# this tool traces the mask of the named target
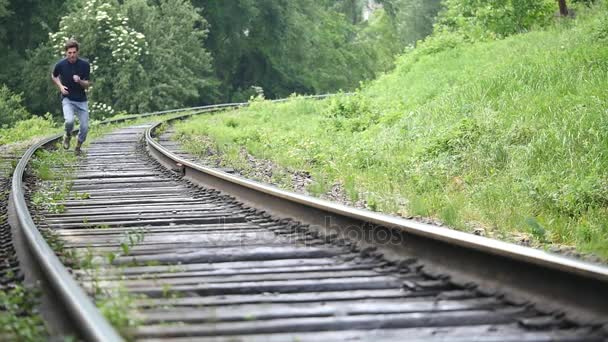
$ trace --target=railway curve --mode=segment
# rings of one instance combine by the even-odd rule
[[[77,164],[70,197],[63,202],[63,212],[43,211],[26,202],[28,191],[36,190],[36,181],[21,183],[23,176],[15,177],[12,191],[22,229],[41,230],[60,243],[61,261],[50,248],[37,258],[57,261],[56,269],[48,273],[63,274],[73,279],[69,294],[83,292],[66,315],[73,324],[97,326],[79,334],[89,340],[242,340],[444,340],[481,341],[604,340],[605,331],[607,275],[606,268],[384,215],[357,210],[287,192],[196,165],[192,161],[163,147],[163,137],[154,137],[155,124],[142,124],[115,131],[92,142]],[[91,298],[113,319],[114,329],[100,313]],[[27,153],[16,171],[24,173],[28,157]],[[222,108],[198,109],[209,112]],[[35,236],[41,246],[47,243]]]

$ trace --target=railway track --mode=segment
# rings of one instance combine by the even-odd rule
[[[19,266],[16,254],[12,241],[11,230],[7,220],[8,208],[8,202],[10,187],[10,176],[12,172],[13,164],[17,159],[19,153],[10,153],[13,151],[6,151],[0,155],[0,260],[2,261],[0,265],[0,289],[2,290],[13,285],[20,282],[22,277]]]
[[[12,163],[17,159],[15,155],[11,154],[4,154],[0,156],[0,261],[0,290],[6,290],[12,288],[21,283],[23,276],[20,270],[19,264],[13,242],[10,226],[7,219],[8,209],[8,204],[10,185],[10,175],[12,168]]]
[[[243,180],[231,182],[231,176],[194,166],[184,157],[171,160],[151,132],[152,125],[139,125],[117,130],[93,142],[78,162],[70,197],[63,202],[64,212],[50,212],[30,207],[38,229],[54,241],[55,248],[80,288],[100,305],[122,336],[137,340],[211,340],[215,341],[354,340],[547,341],[603,341],[607,336],[603,328],[608,274],[603,268],[576,262],[476,237],[427,226],[338,206],[322,207],[325,203],[305,198]],[[81,298],[64,305],[67,322],[57,324],[90,340],[120,340],[119,334],[109,328],[92,308],[82,308]],[[583,291],[579,294],[566,296],[573,288]],[[34,223],[20,217],[22,227]],[[35,181],[26,186],[35,191]],[[534,283],[543,278],[551,283]]]
[[[0,340],[22,340],[28,338],[43,338],[47,336],[45,326],[36,309],[39,300],[38,293],[24,282],[24,275],[18,259],[11,228],[8,220],[10,187],[11,183],[11,174],[15,164],[23,150],[17,147],[3,148],[0,152]]]

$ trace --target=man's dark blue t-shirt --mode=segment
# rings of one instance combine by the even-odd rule
[[[59,77],[62,84],[68,88],[69,94],[65,96],[61,95],[63,100],[64,96],[73,101],[82,102],[87,100],[87,97],[84,88],[73,80],[73,75],[78,75],[83,80],[89,80],[90,72],[90,65],[88,61],[78,58],[75,63],[70,63],[65,57],[55,65],[53,72],[54,77]]]

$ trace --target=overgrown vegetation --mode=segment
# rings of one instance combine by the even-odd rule
[[[14,250],[10,244],[10,227],[7,221],[6,211],[0,215],[0,233],[3,237],[3,247],[0,251],[0,299],[0,340],[7,341],[11,340],[26,341],[38,341],[46,339],[47,335],[46,328],[42,319],[37,310],[40,297],[40,291],[21,284],[22,274],[16,266],[17,257]],[[4,206],[8,201],[9,193],[7,189],[10,181],[0,176],[0,200]]]
[[[110,266],[115,258],[120,255],[120,251],[106,253],[105,258],[96,254],[91,246],[79,251],[75,249],[68,249],[63,246],[63,242],[55,236],[47,233],[46,240],[51,236],[52,246],[55,252],[61,256],[63,263],[81,271],[80,277],[84,277],[90,294],[95,300],[96,305],[104,316],[120,333],[124,337],[128,340],[132,340],[131,329],[141,324],[141,318],[138,313],[136,302],[138,300],[145,299],[146,295],[138,295],[131,293],[125,288],[123,283],[119,282],[116,286],[108,286],[102,287],[100,284],[102,277],[107,275],[107,269],[104,269],[104,259]],[[116,267],[112,269],[119,277],[122,271],[122,267]]]
[[[46,340],[48,336],[43,320],[37,310],[38,303],[36,299],[40,297],[39,291],[18,285],[11,288],[0,289],[0,339],[7,340],[30,341],[32,342]]]
[[[39,208],[54,213],[62,213],[65,209],[62,202],[70,196],[73,175],[76,161],[76,157],[73,152],[61,149],[57,149],[52,151],[46,150],[38,150],[31,162],[33,173],[35,177],[39,180],[37,189],[32,195],[32,203]]]
[[[119,286],[118,288],[107,292],[104,296],[99,296],[96,302],[97,307],[101,310],[102,313],[114,327],[118,329],[123,337],[132,340],[132,333],[131,329],[141,324],[142,320],[137,314],[137,309],[136,300],[144,298],[136,296],[130,293],[123,287]]]
[[[6,129],[11,125],[21,120],[25,120],[30,116],[27,110],[23,107],[22,102],[21,96],[19,94],[15,94],[5,85],[0,85],[0,113],[3,113],[0,116],[0,128]]]
[[[23,142],[27,141],[35,137],[46,136],[50,135],[54,133],[59,133],[60,131],[50,114],[44,117],[34,117],[17,122],[13,127],[0,128],[0,146]]]
[[[333,184],[340,183],[353,200],[364,198],[370,208],[410,216],[431,216],[455,228],[467,231],[475,230],[489,236],[536,245],[576,246],[579,251],[591,252],[608,259],[608,157],[605,150],[608,145],[608,92],[608,63],[608,8],[604,1],[589,9],[577,7],[577,18],[553,21],[546,13],[553,13],[554,5],[542,1],[521,3],[513,1],[504,3],[539,7],[528,12],[515,11],[517,16],[491,25],[497,14],[476,11],[465,27],[446,32],[441,26],[432,37],[401,57],[395,71],[364,87],[355,96],[340,96],[324,101],[307,101],[297,98],[280,105],[256,100],[248,108],[211,117],[205,116],[178,125],[178,137],[192,141],[206,141],[208,148],[225,153],[237,161],[240,145],[257,157],[269,159],[286,167],[310,172],[316,182],[310,190],[318,193],[327,191]],[[483,31],[496,34],[467,34],[481,23],[489,24]],[[517,24],[515,28],[500,31],[496,28]],[[450,8],[441,18],[444,24]],[[461,5],[479,3],[460,1]]]

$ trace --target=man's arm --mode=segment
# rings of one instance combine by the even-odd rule
[[[74,75],[73,80],[86,90],[89,88],[90,84],[91,83],[89,79],[90,75],[90,65],[89,63],[85,63],[84,69],[81,77],[78,75]]]
[[[52,73],[51,76],[52,81],[53,81],[63,95],[67,95],[68,93],[68,88],[62,84],[60,78]]]
[[[73,77],[74,81],[84,88],[85,89],[87,89],[90,85],[90,81],[88,80],[81,79],[78,75],[74,75]]]

